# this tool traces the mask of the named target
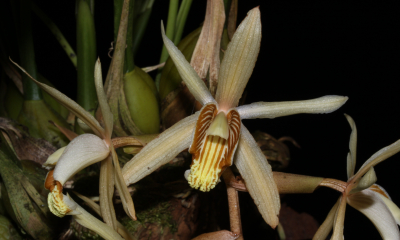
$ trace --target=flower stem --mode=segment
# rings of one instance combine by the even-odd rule
[[[176,30],[174,36],[173,41],[175,45],[178,45],[182,37],[183,30],[185,25],[188,14],[189,13],[192,2],[192,0],[183,0],[179,9],[176,22]]]
[[[223,175],[222,175],[227,187],[228,203],[229,207],[230,225],[231,231],[235,234],[239,235],[239,240],[243,240],[242,229],[239,204],[238,193],[236,189],[230,185],[231,182],[235,182],[235,177],[232,172],[230,168],[229,167],[224,171]]]

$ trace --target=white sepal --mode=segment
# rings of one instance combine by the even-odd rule
[[[357,129],[354,121],[349,115],[345,114],[345,116],[347,119],[351,127],[352,131],[350,137],[349,147],[350,151],[347,160],[347,171],[348,179],[352,177],[354,174],[356,162],[356,157],[357,137]]]
[[[215,102],[215,101],[205,84],[200,78],[181,52],[165,34],[163,23],[161,21],[162,36],[165,46],[170,56],[178,70],[179,73],[189,90],[193,95],[197,101],[199,101],[203,105],[210,102]]]
[[[237,107],[237,109],[242,119],[269,118],[273,118],[297,114],[306,113],[313,114],[330,113],[336,110],[342,106],[348,99],[348,97],[332,95],[329,95],[318,98],[309,100],[296,101],[274,102],[258,102],[250,104]]]
[[[278,216],[280,208],[280,200],[278,190],[273,178],[272,170],[265,156],[262,152],[252,136],[243,124],[241,126],[241,134],[235,157],[234,162],[246,183],[246,187],[254,201],[265,221],[273,228],[277,226],[279,221]]]
[[[182,151],[189,147],[198,116],[198,112],[180,121],[165,131],[156,138],[150,142],[123,167],[122,172],[124,178],[127,185],[135,183],[151,173],[159,167],[169,162]]]

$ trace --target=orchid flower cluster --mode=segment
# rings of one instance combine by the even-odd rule
[[[82,134],[71,141],[68,146],[57,151],[48,160],[47,165],[55,168],[48,173],[45,186],[49,190],[48,203],[50,209],[58,218],[70,214],[82,225],[93,230],[106,239],[121,239],[127,235],[117,222],[111,201],[115,184],[120,193],[125,211],[134,220],[136,219],[133,202],[126,187],[139,181],[173,159],[186,148],[192,155],[192,163],[189,169],[183,174],[192,188],[207,192],[212,190],[218,183],[221,176],[232,164],[236,165],[248,191],[265,221],[273,228],[278,227],[280,206],[279,189],[270,165],[251,134],[243,124],[241,119],[273,118],[303,113],[317,114],[330,113],[338,109],[347,101],[348,97],[332,95],[309,100],[284,102],[260,102],[239,106],[239,100],[251,75],[258,56],[261,40],[261,20],[259,8],[254,8],[248,12],[247,16],[237,28],[225,52],[219,68],[215,97],[207,87],[205,83],[179,50],[165,34],[163,25],[161,25],[161,32],[164,43],[184,82],[194,97],[202,106],[201,110],[185,118],[166,130],[150,142],[121,169],[112,143],[113,123],[113,116],[108,105],[102,82],[100,61],[97,61],[95,69],[95,82],[102,118],[103,128],[99,121],[73,101],[57,90],[33,79],[42,89],[57,99],[87,125],[91,128],[94,134]],[[400,151],[400,141],[380,150],[364,163],[360,170],[354,175],[356,152],[356,128],[353,120],[346,115],[353,130],[350,139],[350,151],[347,161],[349,179],[347,183],[342,183],[341,196],[316,234],[314,239],[325,239],[333,227],[333,239],[343,239],[343,225],[346,202],[370,218],[384,239],[400,239],[400,234],[396,224],[400,224],[400,210],[391,200],[383,188],[375,184],[376,178],[373,166]],[[62,193],[63,185],[79,171],[88,166],[101,161],[104,176],[101,186],[104,190],[100,203],[101,214],[105,223],[92,216],[81,207],[68,195]]]

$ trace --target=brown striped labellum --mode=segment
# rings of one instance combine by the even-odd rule
[[[223,111],[219,111],[217,105],[213,103],[211,103],[204,106],[201,111],[197,122],[192,144],[189,151],[192,155],[192,160],[191,169],[188,180],[191,187],[205,191],[209,191],[214,188],[218,180],[225,169],[232,165],[234,153],[237,147],[240,134],[240,128],[241,122],[239,113],[233,108],[226,113]]]

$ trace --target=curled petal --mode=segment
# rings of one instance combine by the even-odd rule
[[[159,167],[170,161],[182,151],[189,147],[198,116],[198,112],[180,121],[170,128],[165,131],[152,141],[145,146],[140,152],[123,167],[122,172],[125,182],[127,185],[135,183],[151,173]]]
[[[303,113],[309,113],[313,114],[324,113],[330,113],[336,110],[344,104],[348,99],[348,97],[339,96],[333,95],[328,95],[319,98],[308,100],[298,101],[276,102],[258,102],[242,106],[237,107],[237,109],[240,114],[242,119],[269,118],[273,118]]]
[[[334,222],[337,210],[338,209],[341,198],[339,198],[335,205],[333,207],[328,214],[328,215],[315,234],[313,238],[313,240],[326,240],[326,239],[328,235],[331,231],[333,227]]]
[[[395,154],[400,151],[400,140],[399,140],[394,143],[388,146],[383,148],[374,154],[362,165],[360,169],[350,180],[355,181],[365,174],[365,173],[369,171],[371,167],[373,167],[379,163],[394,155]]]
[[[190,92],[192,93],[196,100],[203,104],[210,103],[215,101],[210,92],[207,88],[204,82],[202,81],[193,68],[187,61],[181,52],[165,34],[164,26],[161,23],[163,41],[167,49],[169,54],[176,66],[180,75],[187,86]]]
[[[356,187],[351,190],[350,192],[351,194],[354,193],[359,192],[370,187],[377,181],[377,177],[376,175],[373,167],[371,167],[369,171],[361,178]]]
[[[271,166],[269,165],[265,156],[262,152],[252,136],[242,123],[241,128],[241,134],[234,162],[245,181],[248,190],[260,212],[264,219],[271,227],[275,228],[278,224],[279,221],[277,215],[279,214],[280,206],[280,202],[278,190],[273,177]]]
[[[356,157],[357,137],[357,129],[354,121],[349,115],[345,114],[345,116],[347,119],[351,127],[352,131],[350,136],[350,140],[349,147],[350,151],[348,155],[347,162],[347,174],[348,178],[352,177],[354,174],[355,167],[356,161]]]
[[[102,139],[92,134],[82,134],[70,142],[59,159],[54,171],[54,180],[59,181],[63,185],[71,177],[79,171],[88,166],[94,163],[102,160],[106,158],[110,153],[109,149]]]
[[[395,220],[389,209],[379,195],[379,194],[369,189],[365,189],[367,190],[350,195],[347,199],[348,204],[358,210],[370,219],[370,220],[375,226],[383,239],[400,239],[400,233]]]
[[[237,106],[246,85],[252,73],[259,53],[261,40],[261,27],[260,12],[258,6],[249,11],[246,17],[238,27],[231,41],[228,46],[221,64],[218,83],[218,86],[216,94],[216,100],[219,104],[222,110],[227,110]]]

